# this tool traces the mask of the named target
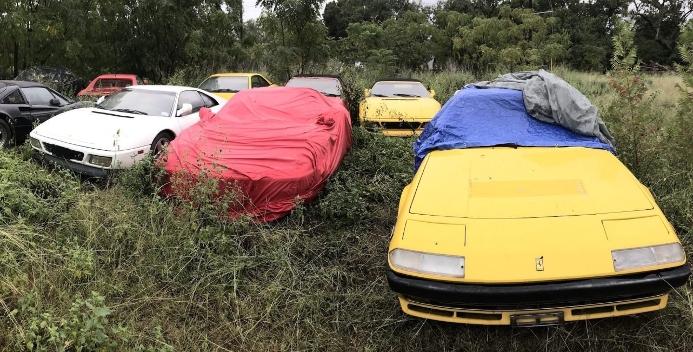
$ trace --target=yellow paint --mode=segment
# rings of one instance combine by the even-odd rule
[[[440,109],[441,105],[432,96],[424,97],[382,97],[368,96],[365,100],[361,102],[359,109],[359,118],[362,125],[374,124],[381,127],[385,135],[390,136],[408,136],[417,135],[421,133],[424,124],[430,121]],[[388,128],[387,122],[405,122],[412,123],[412,129],[396,128]]]
[[[403,190],[397,219],[389,249],[399,248],[465,257],[465,278],[451,278],[396,269],[400,273],[423,278],[442,281],[491,284],[541,282],[613,276],[681,266],[682,262],[618,272],[614,270],[611,254],[613,250],[680,242],[650,194],[615,156],[606,151],[586,148],[538,148],[476,148],[432,152],[427,156],[408,187]],[[542,257],[542,270],[537,270],[537,259]]]

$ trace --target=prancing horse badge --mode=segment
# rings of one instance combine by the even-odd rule
[[[544,263],[543,256],[541,256],[536,258],[535,259],[536,267],[536,271],[544,271]]]

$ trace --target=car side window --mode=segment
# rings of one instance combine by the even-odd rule
[[[46,105],[46,106],[50,105],[50,101],[55,98],[53,94],[47,89],[43,87],[28,87],[26,88],[21,88],[22,92],[28,101],[32,105]]]
[[[51,89],[49,89],[49,90],[53,95],[60,103],[61,106],[70,104],[71,102],[60,94],[55,91],[54,91]]]
[[[251,78],[251,87],[254,88],[262,87],[266,87],[270,85],[265,79],[260,76],[256,75],[253,75]]]
[[[199,111],[205,105],[200,95],[197,91],[182,91],[179,97],[177,109],[181,109],[184,103],[191,104],[193,108],[192,112],[194,113]]]
[[[9,94],[2,100],[2,104],[26,104],[26,102],[19,89],[17,89]]]
[[[219,104],[212,98],[203,93],[200,93],[198,92],[200,95],[204,103],[204,106],[208,108],[214,107],[215,106]]]

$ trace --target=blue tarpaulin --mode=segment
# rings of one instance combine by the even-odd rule
[[[602,142],[598,138],[578,134],[558,125],[540,121],[528,114],[524,104],[522,91],[498,88],[477,88],[470,86],[459,91],[451,98],[447,102],[426,127],[414,145],[415,161],[416,169],[428,153],[434,150],[456,149],[505,145],[541,147],[584,147],[602,149],[614,152],[612,146]]]

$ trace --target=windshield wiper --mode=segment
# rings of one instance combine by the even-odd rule
[[[337,97],[341,96],[339,94],[331,93],[322,93],[326,96],[331,97]]]
[[[214,89],[216,90],[211,90],[211,92],[226,92],[235,93],[239,92],[239,90],[229,89]]]
[[[373,96],[378,97],[387,97],[387,95],[379,94],[373,94]]]
[[[134,114],[147,115],[147,113],[142,111],[132,109],[122,108],[117,108],[119,109],[114,109],[111,111],[115,111],[129,113]]]
[[[396,93],[392,95],[395,95],[393,96],[404,97],[420,97],[417,95],[402,93]]]

